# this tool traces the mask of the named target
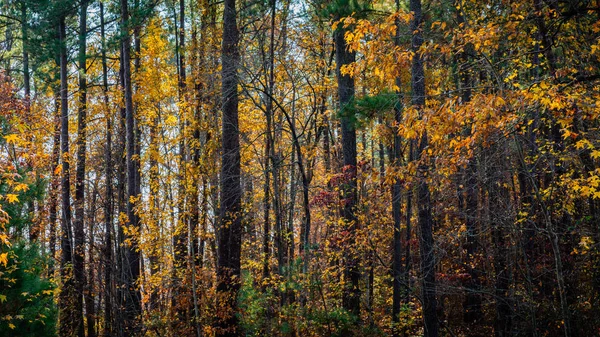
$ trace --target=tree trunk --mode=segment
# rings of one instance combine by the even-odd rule
[[[55,114],[54,121],[54,132],[52,154],[51,176],[49,196],[49,222],[48,226],[50,231],[49,236],[49,251],[50,257],[48,275],[53,277],[55,268],[56,248],[56,233],[57,211],[59,196],[58,192],[59,184],[59,180],[57,174],[57,169],[60,161],[61,131],[60,89],[55,88],[54,103]]]
[[[108,70],[106,54],[106,48],[105,27],[103,2],[100,2],[100,8],[102,55],[102,80],[103,100],[105,112],[106,124],[105,166],[105,201],[104,206],[105,238],[103,254],[104,268],[104,326],[103,336],[108,337],[112,335],[112,294],[113,256],[112,240],[113,220],[113,172],[112,149],[112,117],[109,109],[108,86]]]
[[[188,250],[188,246],[190,238],[189,227],[189,214],[187,208],[188,201],[186,184],[187,178],[187,159],[186,142],[188,121],[186,101],[186,72],[184,48],[185,48],[185,8],[183,0],[179,0],[179,24],[174,24],[177,32],[176,39],[176,55],[177,59],[179,114],[179,121],[180,137],[178,147],[179,154],[178,183],[178,201],[177,206],[179,214],[176,226],[174,240],[175,255],[174,268],[174,289],[173,304],[176,309],[175,312],[177,319],[173,322],[181,328],[185,326],[189,319],[190,310],[182,304],[188,296],[184,283],[187,282],[184,275],[189,275],[190,270],[187,264]],[[174,8],[174,14],[176,17],[176,9]]]
[[[87,0],[81,2],[79,21],[79,52],[78,56],[79,80],[78,132],[77,145],[77,161],[75,181],[75,198],[74,202],[75,206],[74,235],[74,251],[73,262],[76,290],[75,308],[77,316],[78,334],[79,337],[84,337],[83,300],[83,296],[86,285],[84,260],[85,256],[84,224],[85,220],[85,213],[84,209],[85,197],[86,150],[87,142],[86,138],[87,98],[86,61]]]
[[[469,160],[466,170],[463,170],[465,189],[466,189],[465,220],[467,239],[465,246],[467,257],[466,267],[469,278],[463,283],[466,291],[466,298],[463,304],[463,318],[466,324],[481,323],[483,318],[481,293],[481,282],[479,278],[478,254],[478,242],[479,234],[477,220],[478,194],[478,185],[476,177],[477,171],[477,166],[476,159],[473,155]],[[462,104],[468,103],[471,99],[471,93],[473,85],[473,81],[470,72],[469,56],[473,54],[473,45],[469,42],[464,48],[466,49],[458,55],[458,72],[461,98]],[[457,9],[457,21],[459,25],[464,24],[464,18],[460,9]],[[470,126],[464,131],[468,134],[471,133]]]
[[[135,211],[133,201],[137,197],[136,192],[138,188],[136,185],[136,170],[137,166],[134,159],[135,151],[135,119],[133,107],[131,72],[131,41],[129,16],[127,0],[120,0],[121,10],[122,52],[124,94],[125,106],[126,142],[127,199],[125,200],[127,212],[127,225],[133,227],[137,233],[139,226],[138,216]],[[138,238],[133,235],[129,235],[129,243],[125,248],[123,268],[124,304],[125,305],[123,317],[124,323],[124,331],[126,335],[134,336],[139,334],[140,328],[138,322],[141,311],[141,296],[136,284],[140,274],[140,254],[138,248]]]
[[[494,323],[495,337],[505,337],[512,336],[512,320],[510,300],[508,297],[508,291],[510,284],[509,268],[507,258],[507,244],[505,239],[506,235],[503,224],[501,220],[507,206],[505,202],[506,198],[502,180],[496,173],[490,172],[491,180],[489,188],[489,210],[492,234],[492,239],[494,256],[495,287],[494,291],[496,302],[496,313]]]
[[[400,332],[397,327],[400,321],[401,302],[408,290],[407,278],[404,278],[403,267],[403,262],[402,239],[402,231],[401,227],[402,217],[402,184],[400,180],[396,178],[391,188],[393,223],[393,262],[392,271],[393,283],[392,306],[392,333],[394,337],[400,336]],[[396,167],[400,166],[402,158],[402,140],[397,131],[398,130],[394,130],[393,149],[390,160],[392,165]],[[403,95],[399,89],[397,93],[398,101],[394,107],[394,120],[399,126],[402,121]],[[400,46],[400,20],[396,19],[396,36],[394,41],[396,46]],[[380,181],[383,181],[384,168],[382,151],[380,149],[381,173]],[[396,81],[397,87],[401,89],[401,79],[397,76]],[[396,11],[400,10],[399,0],[396,0]],[[384,147],[380,142],[380,148]],[[411,216],[408,213],[407,218]]]
[[[60,70],[61,114],[61,148],[62,168],[61,191],[62,189],[61,246],[61,263],[60,270],[62,285],[62,290],[59,297],[59,335],[64,336],[72,336],[76,335],[78,330],[74,299],[76,295],[74,284],[72,265],[72,241],[70,196],[69,134],[68,101],[67,54],[66,41],[66,30],[65,15],[59,17]]]
[[[421,162],[418,169],[418,219],[420,231],[419,239],[421,260],[423,314],[425,337],[437,337],[439,333],[437,311],[434,244],[433,239],[433,219],[431,207],[431,199],[429,187],[426,179],[426,175],[429,168],[428,164]],[[423,43],[422,28],[422,15],[421,0],[410,0],[410,10],[414,14],[409,27],[412,32],[412,49],[413,53],[411,82],[412,86],[412,105],[421,112],[425,105],[425,78],[423,64],[419,49]],[[427,131],[423,131],[418,150],[418,160],[423,160],[422,156],[428,145]]]
[[[24,0],[21,3],[21,29],[22,33],[23,65],[24,95],[25,93],[26,106],[29,111],[30,105],[30,93],[31,95],[30,83],[29,54],[28,44],[29,42],[27,22],[27,5]]]
[[[356,228],[358,227],[357,219],[354,213],[357,202],[357,187],[356,178],[357,170],[356,133],[351,116],[348,116],[347,106],[352,103],[355,92],[355,86],[354,79],[348,75],[342,75],[340,70],[342,66],[355,62],[355,53],[348,50],[344,36],[347,29],[339,27],[334,33],[337,81],[338,85],[338,97],[342,116],[341,120],[342,138],[343,166],[342,170],[346,177],[342,191],[342,208],[341,212],[350,237],[349,243],[345,248],[345,272],[346,284],[343,297],[343,307],[358,319],[360,318],[360,290],[359,286],[360,274],[360,268],[355,243]]]
[[[89,244],[88,265],[88,270],[87,281],[84,288],[84,298],[87,329],[87,337],[96,337],[96,323],[94,300],[94,264],[94,253],[95,249],[94,244],[94,238],[95,236],[94,229],[96,222],[96,205],[98,194],[97,186],[94,184],[89,213],[90,215],[88,223],[88,234],[91,239]]]
[[[240,334],[236,312],[237,293],[240,287],[240,270],[242,225],[240,173],[240,150],[238,120],[238,76],[237,71],[239,60],[239,52],[238,48],[239,38],[237,23],[236,0],[224,0],[222,55],[222,162],[220,188],[220,224],[218,232],[217,301],[222,304],[223,315],[217,325],[217,336],[236,336]]]

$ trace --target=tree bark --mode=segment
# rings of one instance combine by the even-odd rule
[[[127,225],[133,227],[134,233],[139,231],[139,223],[133,201],[137,196],[138,189],[136,176],[135,149],[135,121],[132,92],[131,69],[131,39],[129,23],[129,16],[127,0],[120,0],[121,10],[122,52],[124,95],[125,104],[126,150],[127,192],[126,206],[127,212]],[[123,317],[125,335],[139,335],[140,329],[138,322],[141,311],[141,296],[136,284],[140,274],[140,254],[138,248],[138,239],[135,234],[128,234],[129,244],[125,246],[123,269],[124,303],[125,307]]]
[[[217,299],[223,311],[221,318],[217,324],[217,336],[236,336],[240,334],[236,312],[237,295],[240,287],[240,270],[242,226],[240,172],[240,150],[238,120],[238,76],[237,72],[239,60],[239,34],[237,23],[236,0],[225,0],[223,18],[222,64],[222,159],[220,190],[220,223],[218,231]]]
[[[348,50],[344,36],[347,29],[339,27],[334,33],[336,65],[336,72],[338,84],[338,97],[342,116],[341,120],[343,164],[342,171],[346,177],[342,191],[342,208],[341,212],[350,237],[349,243],[345,248],[345,269],[344,274],[347,281],[344,289],[343,302],[343,307],[358,319],[360,318],[360,290],[359,286],[360,274],[360,268],[355,243],[356,228],[358,227],[357,219],[354,213],[357,202],[357,185],[356,180],[357,168],[356,133],[352,118],[348,115],[347,106],[352,103],[355,92],[355,86],[354,79],[350,76],[341,74],[341,67],[353,63],[355,59],[356,53]]]
[[[431,207],[431,197],[426,175],[430,167],[423,160],[423,153],[427,150],[428,140],[427,132],[423,131],[420,141],[417,160],[421,160],[418,169],[418,219],[420,231],[419,239],[421,262],[423,315],[425,337],[437,337],[439,333],[437,313],[434,243],[433,238],[433,219]],[[421,0],[410,0],[410,9],[413,14],[410,24],[410,29],[413,33],[411,43],[413,52],[411,81],[412,89],[412,105],[421,112],[425,105],[425,79],[423,61],[420,52],[420,48],[423,44],[422,27],[423,16],[421,4]]]
[[[402,182],[397,178],[395,178],[391,188],[393,224],[393,262],[392,271],[393,283],[392,306],[392,333],[394,337],[401,336],[397,326],[400,321],[401,302],[408,290],[407,278],[404,278],[403,267],[404,257],[402,247],[402,230],[401,226],[402,218]],[[391,164],[395,167],[399,167],[402,159],[402,140],[397,131],[394,127],[393,150],[391,156]],[[397,95],[398,101],[394,107],[394,122],[399,126],[402,121],[403,97],[402,92],[398,89]],[[396,19],[396,28],[395,45],[400,46],[400,20]],[[384,169],[382,152],[380,149],[381,173],[381,181],[383,178]],[[401,79],[397,76],[396,81],[397,87],[401,89]],[[400,10],[399,0],[396,0],[396,11]],[[410,217],[409,213],[406,218]]]
[[[104,204],[105,238],[104,246],[103,250],[104,272],[103,278],[104,282],[104,313],[103,336],[108,337],[112,335],[112,297],[113,253],[112,242],[113,220],[113,171],[112,148],[112,117],[109,109],[108,86],[108,70],[106,52],[105,23],[104,18],[104,9],[103,2],[100,2],[101,40],[102,48],[101,52],[102,58],[102,80],[103,100],[105,112],[106,124],[105,166],[105,200]]]
[[[69,141],[68,94],[66,33],[65,13],[59,19],[59,25],[58,29],[59,33],[60,54],[59,58],[60,68],[61,124],[61,147],[62,169],[61,189],[62,193],[62,202],[61,209],[62,213],[61,222],[61,263],[60,270],[62,285],[62,290],[59,297],[59,335],[64,336],[71,336],[76,335],[78,330],[74,299],[76,295],[73,276],[72,259],[73,255],[72,248],[72,239],[70,197],[70,174]]]
[[[61,93],[59,88],[55,88],[54,101],[55,116],[54,119],[54,130],[52,154],[51,177],[50,183],[49,200],[49,251],[50,257],[48,275],[53,277],[55,268],[56,248],[56,236],[57,212],[59,196],[58,192],[60,180],[56,172],[60,162],[61,130],[61,120],[60,97]]]
[[[79,337],[84,337],[84,314],[83,299],[86,286],[85,273],[85,244],[84,231],[85,213],[84,209],[85,197],[86,150],[87,142],[86,138],[87,98],[86,61],[87,0],[83,0],[81,3],[79,19],[79,52],[78,56],[79,78],[78,127],[77,150],[77,161],[75,181],[75,198],[74,202],[75,206],[74,235],[74,249],[73,262],[76,290],[76,311]]]

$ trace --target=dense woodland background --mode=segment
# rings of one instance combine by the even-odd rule
[[[344,0],[1,0],[0,17],[0,336],[487,336],[599,336],[600,329],[600,3],[596,0],[380,0],[374,1]]]

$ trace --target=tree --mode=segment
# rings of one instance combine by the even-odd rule
[[[126,146],[127,192],[126,206],[127,212],[128,236],[122,269],[124,293],[124,330],[126,334],[135,336],[141,331],[138,322],[141,311],[141,295],[136,283],[140,275],[140,253],[137,248],[138,242],[139,224],[138,217],[134,208],[135,201],[138,196],[137,173],[135,160],[135,121],[132,92],[131,67],[131,46],[130,23],[128,4],[126,0],[121,0],[121,31],[123,79],[125,108]]]
[[[30,204],[44,197],[45,187],[44,181],[35,175],[41,171],[43,166],[39,157],[35,156],[27,163],[20,161],[26,153],[34,153],[38,150],[33,143],[27,140],[27,136],[33,134],[35,127],[24,125],[24,121],[34,116],[27,100],[18,97],[16,88],[7,79],[4,74],[0,72],[0,104],[4,107],[0,113],[0,145],[3,153],[8,154],[0,164],[2,175],[0,180],[0,313],[3,318],[0,324],[0,331],[3,335],[24,336],[53,336],[56,332],[57,309],[53,296],[55,286],[44,270],[48,262],[40,242],[31,240],[31,233],[35,226],[34,214],[27,212]],[[19,117],[19,121],[7,122],[14,117]],[[27,228],[30,234],[28,239]]]
[[[359,226],[358,221],[354,213],[357,202],[356,179],[357,172],[356,133],[352,117],[347,112],[355,93],[355,85],[354,78],[348,74],[342,74],[341,68],[355,62],[355,52],[349,51],[346,44],[345,35],[349,28],[339,24],[333,35],[335,47],[336,72],[338,84],[338,96],[341,115],[343,165],[342,169],[348,178],[342,190],[342,215],[351,237],[350,245],[346,252],[345,265],[345,278],[350,281],[346,286],[345,292],[343,296],[344,308],[360,319],[360,294],[359,283],[360,279],[359,260],[353,245],[355,240],[353,236]],[[351,11],[350,1],[339,1],[334,4],[336,12],[334,18],[339,21],[349,9]]]
[[[431,206],[431,198],[426,173],[429,169],[427,164],[423,162],[418,166],[419,178],[417,190],[418,204],[418,219],[420,231],[419,242],[421,265],[423,314],[425,337],[438,337],[438,327],[435,270],[435,261],[433,235],[433,218]],[[410,0],[410,9],[413,15],[410,26],[412,33],[411,49],[413,53],[411,78],[412,96],[412,102],[413,108],[423,115],[426,101],[424,66],[420,48],[423,43],[423,14],[420,0]],[[423,131],[418,147],[418,159],[423,159],[428,145],[427,131]]]
[[[77,150],[75,186],[75,220],[73,226],[74,243],[73,260],[73,267],[75,280],[75,288],[77,296],[75,300],[78,330],[77,333],[79,337],[84,337],[84,311],[83,307],[84,291],[86,286],[84,261],[85,255],[84,228],[85,225],[84,220],[85,216],[84,211],[85,188],[84,183],[86,171],[86,155],[87,139],[86,135],[87,95],[87,84],[86,73],[87,69],[86,58],[87,22],[87,0],[81,2],[79,21],[79,53],[78,57],[79,77],[78,135],[77,140]],[[93,319],[90,323],[88,319],[88,325],[93,324]],[[91,300],[88,296],[86,300]]]
[[[239,33],[236,20],[237,13],[235,0],[226,0],[223,15],[223,38],[221,55],[222,69],[222,153],[220,187],[220,222],[218,233],[217,295],[217,300],[222,311],[218,325],[219,331],[217,332],[219,336],[236,336],[240,333],[235,309],[240,283],[241,233],[242,227],[240,172],[240,153],[238,119],[238,76],[237,72],[239,60]]]
[[[58,33],[60,69],[61,125],[61,149],[62,171],[61,188],[62,192],[61,223],[61,259],[60,272],[62,284],[62,289],[59,300],[59,333],[66,336],[76,334],[79,329],[78,325],[81,321],[77,319],[77,308],[73,302],[78,296],[75,289],[75,285],[72,262],[73,252],[71,220],[70,166],[69,141],[68,93],[68,86],[66,32],[66,13],[60,13],[58,20]]]

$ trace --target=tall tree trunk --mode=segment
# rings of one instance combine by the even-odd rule
[[[478,253],[478,241],[479,234],[477,220],[478,194],[478,185],[476,177],[477,171],[477,166],[476,159],[474,156],[468,160],[467,169],[463,170],[465,189],[466,189],[465,220],[467,239],[465,246],[467,257],[466,267],[469,278],[464,284],[466,292],[466,298],[463,304],[463,316],[465,323],[469,324],[476,323],[481,323],[483,316],[482,310],[481,287],[481,282],[479,278]],[[471,89],[473,85],[473,81],[470,72],[469,56],[473,54],[473,45],[469,43],[463,48],[466,49],[458,55],[458,71],[461,99],[463,105],[471,101]],[[460,6],[457,6],[457,21],[459,26],[464,24],[464,19]],[[470,127],[464,132],[471,133]]]
[[[393,228],[393,265],[392,269],[393,281],[392,310],[392,321],[396,326],[399,322],[399,316],[401,308],[401,302],[404,297],[404,293],[408,291],[406,281],[403,277],[403,262],[404,256],[402,248],[402,188],[402,184],[399,179],[395,179],[392,185],[392,211],[394,227]],[[401,140],[400,136],[395,131],[392,158],[392,165],[399,167],[402,159]],[[399,124],[402,120],[402,107],[400,101],[395,108],[395,122]],[[395,326],[393,330],[393,336],[399,336],[399,332]],[[397,96],[401,97],[400,92]]]
[[[266,123],[265,164],[265,183],[264,190],[265,194],[264,205],[264,224],[263,251],[264,255],[263,270],[263,277],[269,277],[269,263],[270,253],[269,246],[270,224],[270,175],[273,174],[274,185],[277,178],[275,171],[277,163],[274,155],[273,132],[272,128],[273,122],[273,105],[274,77],[274,34],[275,28],[276,0],[271,0],[271,23],[269,41],[269,55],[266,61],[267,65],[266,69],[267,77],[266,81],[267,85],[266,105],[265,110]],[[274,199],[280,197],[274,193]],[[281,255],[281,246],[278,253]],[[274,170],[271,172],[270,167]],[[275,208],[275,212],[279,211]]]
[[[77,325],[74,298],[76,295],[73,275],[72,254],[72,241],[70,197],[70,175],[69,142],[68,93],[66,31],[65,15],[63,13],[59,20],[60,68],[61,116],[61,148],[62,168],[61,191],[62,189],[61,245],[61,263],[60,270],[62,285],[62,290],[59,297],[59,335],[64,336],[72,336],[77,334]]]
[[[429,167],[426,163],[420,162],[418,170],[418,219],[420,231],[419,239],[421,260],[422,290],[423,314],[425,337],[437,337],[439,333],[437,314],[436,286],[435,273],[435,262],[433,234],[433,221],[430,192],[426,177]],[[412,32],[412,49],[413,53],[411,82],[412,88],[412,105],[421,112],[425,105],[425,80],[423,60],[420,54],[420,48],[423,43],[422,26],[423,16],[421,4],[421,0],[410,0],[410,9],[413,14],[409,27]],[[418,160],[424,161],[422,157],[428,145],[427,131],[423,131],[418,150]]]
[[[27,22],[27,5],[24,0],[21,3],[21,21],[22,43],[23,70],[24,90],[26,107],[29,111],[30,103],[30,99],[31,91],[30,86],[31,82],[30,78],[29,59],[29,48],[28,46],[29,42]]]
[[[57,212],[59,196],[58,191],[60,181],[57,175],[57,169],[60,162],[61,130],[61,120],[60,97],[61,93],[59,88],[55,88],[54,99],[54,107],[55,111],[54,124],[54,132],[52,154],[51,176],[49,196],[49,251],[50,257],[48,275],[52,277],[54,276],[56,252],[56,236]]]
[[[105,112],[106,124],[105,166],[105,195],[104,210],[105,232],[103,255],[104,267],[104,325],[103,336],[107,337],[112,335],[112,299],[113,252],[112,243],[113,217],[113,172],[112,149],[112,117],[109,106],[108,89],[108,70],[106,52],[105,23],[104,18],[104,9],[103,2],[100,2],[101,39],[102,49],[102,80],[103,100]]]
[[[89,213],[90,213],[88,224],[88,236],[90,237],[88,259],[88,270],[87,281],[84,288],[85,311],[87,328],[87,337],[96,337],[96,322],[94,301],[94,264],[94,253],[95,249],[94,244],[94,238],[95,236],[94,229],[96,222],[96,205],[98,194],[97,185],[94,184]]]
[[[238,320],[235,314],[236,310],[237,294],[240,287],[240,269],[242,224],[240,174],[240,151],[238,121],[238,76],[237,71],[239,60],[239,52],[238,48],[239,38],[237,23],[236,0],[225,0],[223,19],[222,64],[222,160],[220,190],[220,225],[218,229],[218,251],[217,284],[218,301],[223,304],[223,317],[218,323],[217,336],[239,336]]]
[[[355,62],[355,52],[348,50],[344,36],[347,30],[340,25],[334,33],[334,37],[336,64],[336,70],[338,86],[338,98],[342,115],[341,122],[342,137],[343,171],[347,178],[342,189],[342,208],[341,212],[350,237],[349,243],[344,249],[345,260],[344,273],[346,280],[343,298],[343,307],[351,313],[358,319],[360,318],[360,290],[359,286],[360,270],[358,255],[355,245],[355,238],[358,221],[354,213],[357,202],[357,184],[356,180],[357,168],[356,132],[352,116],[347,116],[349,110],[347,106],[351,103],[355,93],[355,85],[353,77],[341,74],[341,67]]]
[[[134,234],[139,227],[138,217],[135,211],[133,201],[137,197],[136,192],[138,188],[136,185],[136,170],[137,166],[135,162],[135,119],[133,105],[131,73],[131,39],[129,21],[128,5],[127,0],[120,0],[121,10],[122,53],[124,93],[126,121],[126,155],[127,189],[126,207],[127,211],[127,225],[131,226],[135,229]],[[123,315],[124,325],[124,331],[126,335],[134,336],[139,334],[140,328],[138,322],[141,311],[141,296],[136,284],[140,274],[140,254],[138,248],[138,238],[133,235],[128,235],[129,243],[125,249],[123,268],[123,273],[124,299],[125,311]]]
[[[401,303],[405,293],[408,292],[407,281],[404,277],[403,268],[402,231],[401,227],[402,217],[402,184],[399,179],[395,179],[392,185],[391,194],[392,199],[393,231],[393,262],[392,271],[393,283],[392,306],[392,318],[393,328],[392,332],[394,337],[401,336],[397,326],[400,322]],[[393,167],[399,167],[402,159],[402,140],[395,129],[393,141],[393,150],[390,157]],[[403,95],[399,89],[397,93],[397,97],[398,101],[394,108],[394,120],[399,126],[402,121]],[[401,24],[399,19],[396,19],[396,28],[395,45],[399,46]],[[381,180],[383,180],[383,155],[380,155],[381,165]],[[397,76],[396,82],[397,87],[401,89],[401,79]],[[399,0],[396,0],[396,11],[400,10]]]
[[[507,248],[506,235],[502,219],[506,211],[507,203],[507,198],[503,179],[495,172],[489,172],[490,183],[488,187],[489,191],[489,205],[490,223],[492,234],[495,280],[495,287],[494,291],[496,303],[496,313],[494,321],[494,329],[496,337],[505,337],[512,336],[512,320],[510,300],[508,296],[508,292],[510,284],[510,272],[507,259]],[[499,159],[504,161],[504,158]]]
[[[83,298],[86,285],[84,260],[85,256],[85,244],[84,231],[85,213],[84,209],[85,197],[86,150],[87,142],[86,138],[87,98],[86,61],[87,0],[81,2],[79,21],[79,52],[78,56],[79,78],[78,132],[77,145],[77,161],[75,181],[75,198],[74,202],[75,206],[74,235],[74,251],[73,262],[76,290],[76,311],[79,337],[84,337],[85,333],[84,327]]]
[[[266,135],[267,139],[265,142],[265,156],[264,161],[265,177],[264,188],[263,211],[264,212],[263,219],[263,270],[262,275],[265,280],[269,278],[270,274],[270,210],[271,206],[270,195],[270,169],[271,135],[271,121],[269,117],[267,117],[267,124]]]

